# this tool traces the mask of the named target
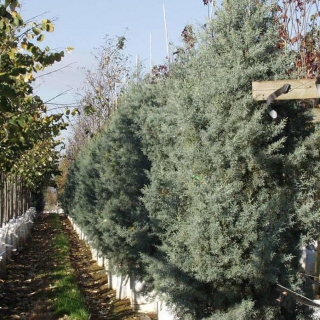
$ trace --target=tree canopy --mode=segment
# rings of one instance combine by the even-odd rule
[[[1,92],[0,105],[0,171],[17,175],[23,178],[29,186],[33,187],[56,172],[58,163],[60,142],[56,139],[67,125],[63,119],[63,113],[49,113],[47,107],[39,96],[34,95],[32,85],[35,80],[35,74],[63,58],[65,52],[52,52],[48,46],[43,49],[38,45],[45,39],[45,33],[54,31],[54,25],[50,20],[44,19],[40,22],[24,21],[19,12],[20,3],[15,0],[5,0],[0,6],[0,88]]]

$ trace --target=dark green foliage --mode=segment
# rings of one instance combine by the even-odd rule
[[[39,190],[36,192],[32,192],[31,195],[31,207],[35,207],[37,212],[39,213],[42,212],[45,206],[44,192],[43,190]]]

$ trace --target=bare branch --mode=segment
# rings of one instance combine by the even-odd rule
[[[69,67],[73,64],[75,64],[75,62],[71,63],[69,63],[69,64],[65,66],[55,70],[49,72],[38,76],[39,77],[35,77],[36,80],[45,76],[58,72],[64,69]]]
[[[49,104],[47,103],[59,97],[64,95],[68,92],[72,90],[73,89],[69,89],[65,91],[50,99],[45,102],[43,103],[45,104]]]

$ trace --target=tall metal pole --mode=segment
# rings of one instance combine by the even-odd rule
[[[152,62],[152,31],[150,31],[150,73],[151,75],[153,65]]]
[[[167,24],[166,13],[165,4],[163,4],[164,19],[165,31],[166,41],[166,45],[167,55],[169,63],[170,63],[170,52],[169,48],[168,35]]]
[[[137,54],[136,57],[136,83],[138,83],[138,79],[139,67],[139,58]]]

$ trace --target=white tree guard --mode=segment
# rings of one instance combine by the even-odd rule
[[[118,275],[110,265],[108,259],[104,257],[100,250],[98,248],[94,248],[94,244],[88,240],[85,234],[82,230],[74,221],[71,217],[68,217],[74,229],[79,236],[80,239],[85,240],[91,251],[93,259],[96,260],[98,265],[104,267],[108,275],[108,285],[110,289],[116,290],[116,299],[124,299],[129,298],[131,303],[132,308],[138,311],[143,312],[157,313],[158,317],[158,320],[174,320],[174,317],[166,306],[164,302],[159,302],[155,300],[151,301],[140,292],[143,286],[143,283],[136,281],[128,276]]]
[[[5,275],[6,271],[6,263],[12,252],[19,249],[19,245],[25,241],[30,232],[32,228],[34,218],[36,214],[36,210],[33,206],[20,216],[16,218],[10,220],[0,228],[0,273]]]

